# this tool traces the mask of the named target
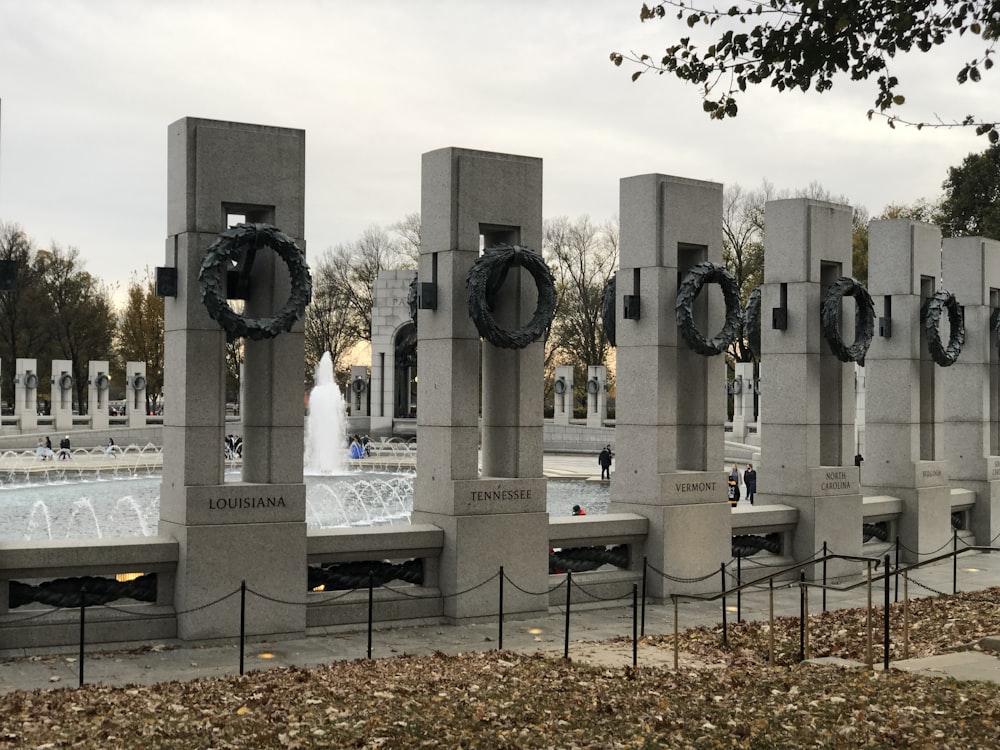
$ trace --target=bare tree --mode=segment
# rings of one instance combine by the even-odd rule
[[[585,215],[573,220],[563,216],[545,221],[543,233],[543,252],[556,278],[557,304],[555,319],[546,343],[546,369],[561,363],[584,369],[589,365],[607,364],[610,347],[603,328],[602,301],[604,288],[613,276],[618,267],[619,235],[617,220],[612,220],[596,225]],[[586,377],[575,378],[582,395]]]

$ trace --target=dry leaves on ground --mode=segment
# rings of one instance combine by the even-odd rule
[[[150,687],[66,689],[10,693],[0,699],[0,748],[273,748],[357,747],[362,748],[480,747],[487,748],[849,748],[862,746],[908,748],[994,747],[1000,718],[1000,686],[939,680],[901,674],[802,666],[769,668],[755,661],[762,624],[743,624],[731,627],[729,648],[719,648],[719,633],[701,627],[683,634],[684,647],[729,663],[722,669],[605,668],[549,657],[504,652],[343,662],[319,668],[270,670],[233,678],[164,683]],[[996,591],[913,605],[926,650],[1000,631]],[[814,647],[831,635],[840,654],[857,658],[856,636],[864,611],[845,611],[814,619]],[[781,642],[786,653],[798,627],[781,620]],[[647,639],[644,648],[653,647],[657,639]]]

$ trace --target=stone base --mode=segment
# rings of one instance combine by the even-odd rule
[[[952,538],[951,523],[951,495],[950,486],[942,485],[911,488],[885,488],[885,494],[897,496],[902,500],[903,506],[897,529],[901,546],[901,559],[907,562],[918,562],[936,556],[950,549],[949,543]]]
[[[782,495],[779,500],[783,504],[795,508],[798,512],[798,521],[792,535],[792,556],[798,563],[817,555],[821,555],[826,542],[828,553],[849,556],[861,556],[863,541],[863,500],[860,494],[834,495],[803,497]],[[827,565],[827,575],[836,576],[853,574],[863,570],[864,566],[857,562],[832,560]],[[812,575],[807,569],[806,576]]]
[[[496,617],[499,610],[499,580],[496,576],[502,565],[507,579],[504,586],[504,615],[544,614],[548,608],[548,513],[540,512],[455,516],[415,510],[411,515],[412,524],[429,523],[440,527],[445,532],[445,543],[436,569],[428,571],[427,585],[437,585],[444,597],[443,610],[446,617],[456,620]]]
[[[613,512],[629,512],[644,516],[650,521],[644,549],[635,551],[634,559],[640,560],[645,557],[651,567],[671,577],[684,579],[707,578],[686,583],[672,580],[651,570],[647,572],[647,595],[659,601],[673,594],[685,594],[714,592],[721,589],[720,566],[732,559],[732,511],[725,498],[717,502],[681,505],[655,506],[622,502],[614,503]]]
[[[245,581],[248,589],[246,604],[246,634],[253,635],[304,633],[306,625],[307,568],[306,563],[306,524],[302,522],[183,526],[160,520],[160,534],[174,537],[180,546],[174,602],[177,615],[177,636],[183,640],[238,637],[240,630],[240,597],[238,593],[214,604],[218,600],[240,589],[241,582]]]

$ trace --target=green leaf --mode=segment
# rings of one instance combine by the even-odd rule
[[[902,95],[895,95],[892,100],[894,105],[903,105],[905,101],[905,97]]]
[[[642,72],[643,71],[636,71],[632,74],[631,79],[631,81],[634,82],[641,76]]]

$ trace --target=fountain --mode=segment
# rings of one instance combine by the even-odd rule
[[[306,423],[304,453],[304,473],[308,475],[329,475],[346,473],[346,437],[345,400],[335,381],[332,358],[329,352],[324,352],[316,370],[315,384],[310,393],[309,402],[309,412]]]

